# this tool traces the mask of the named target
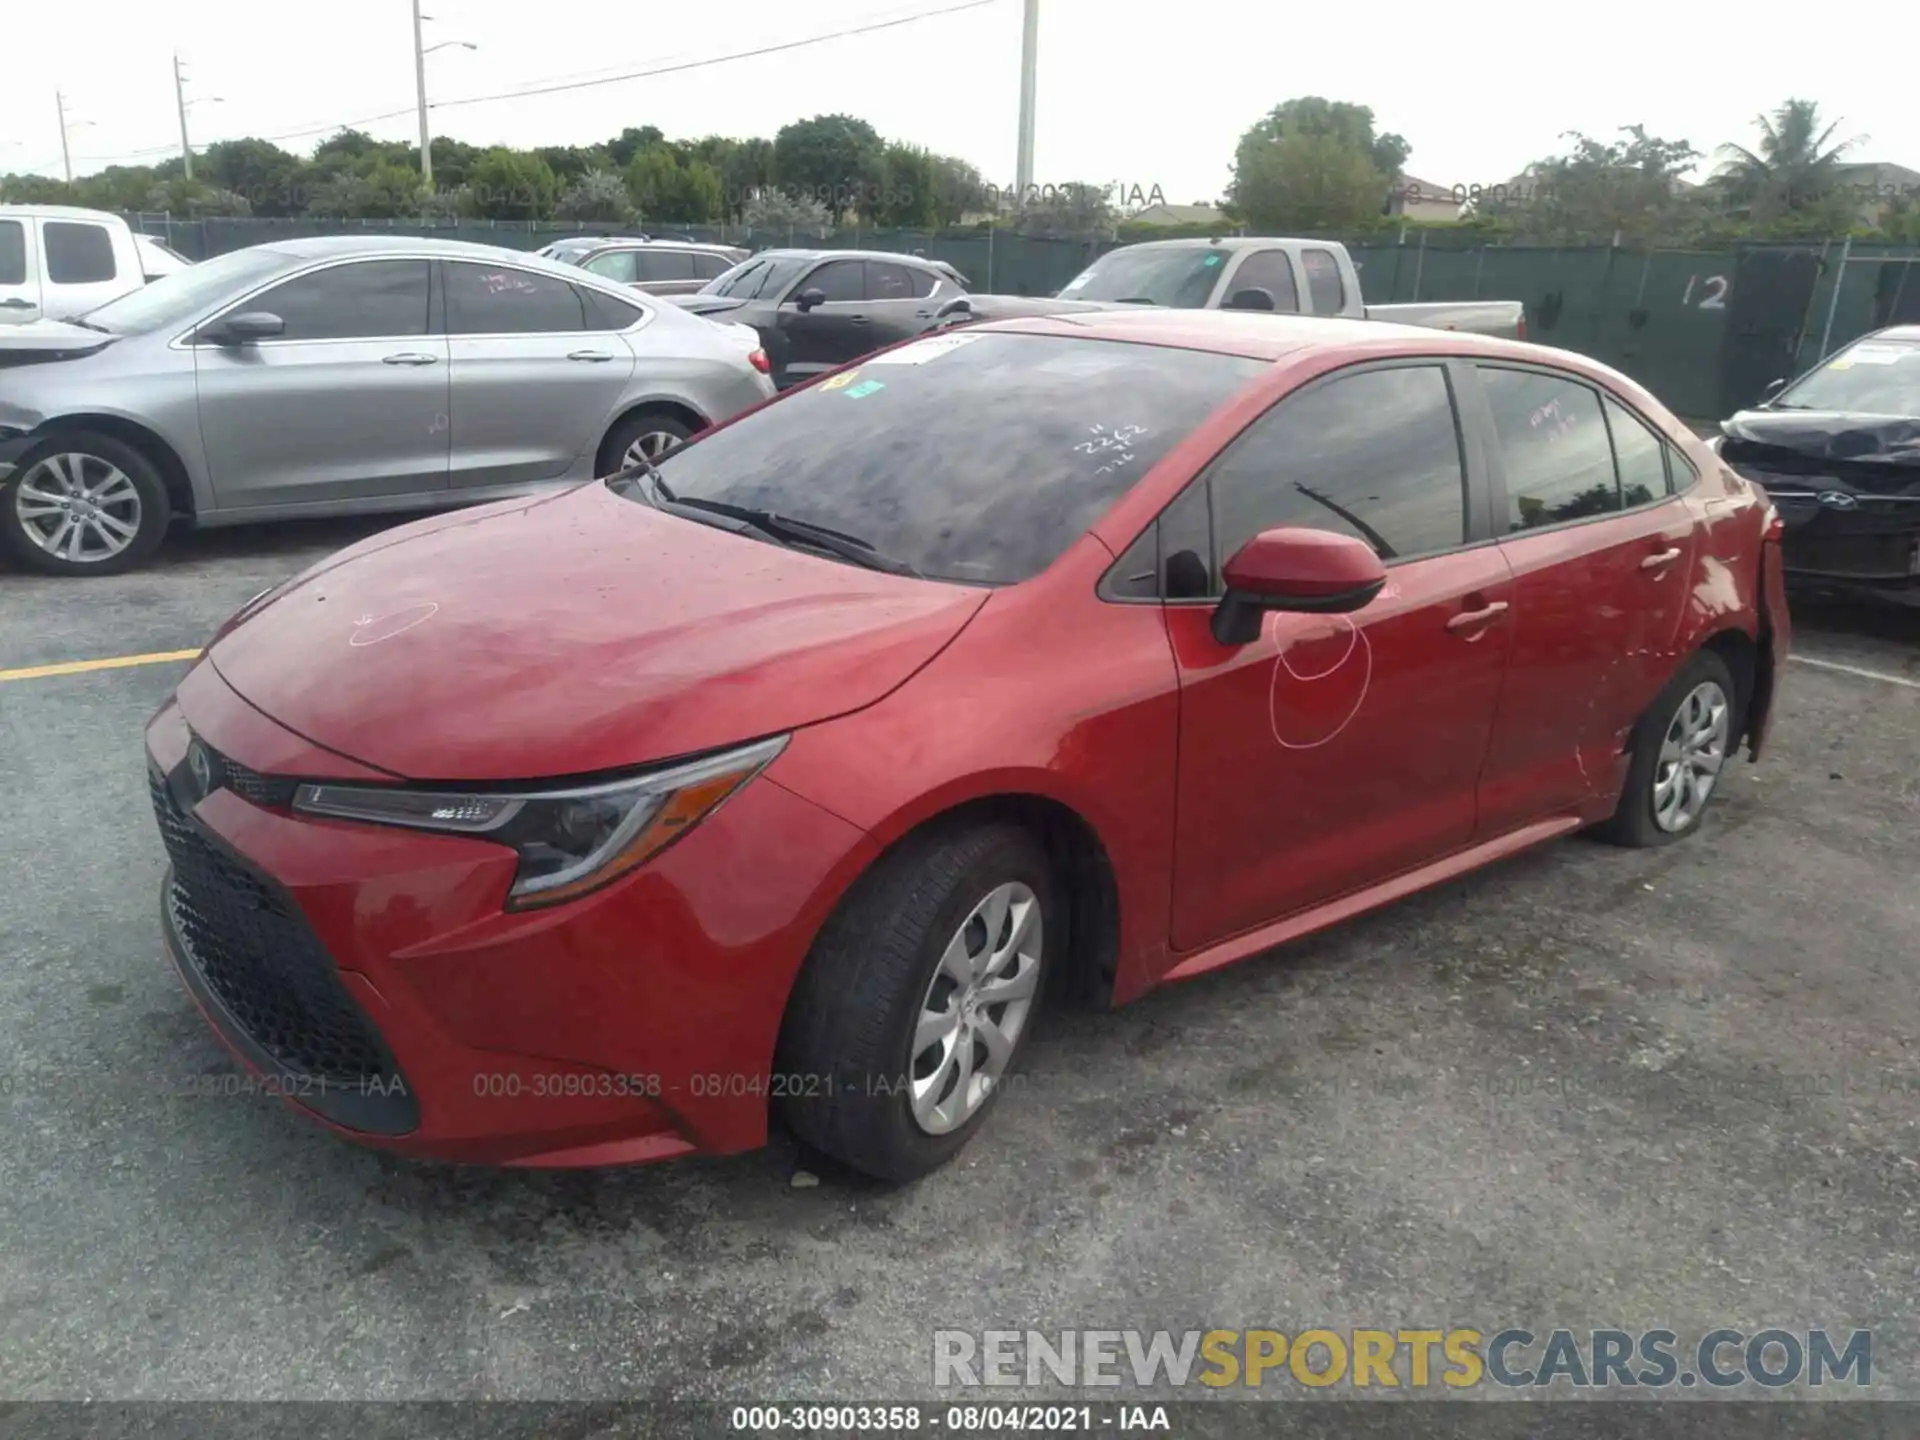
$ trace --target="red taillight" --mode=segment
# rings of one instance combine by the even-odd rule
[[[1763,541],[1778,542],[1783,536],[1785,532],[1784,520],[1777,510],[1770,506],[1763,531]]]
[[[771,374],[771,368],[770,359],[764,350],[756,348],[748,357],[750,364],[759,372],[763,374]]]
[[[1523,314],[1518,320],[1517,325],[1516,338],[1521,341],[1525,341],[1527,338],[1526,322]]]

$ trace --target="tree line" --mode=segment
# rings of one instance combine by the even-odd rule
[[[191,179],[179,157],[151,166],[114,166],[69,183],[38,176],[0,175],[0,200],[193,215],[434,220],[476,219],[614,226],[733,224],[823,233],[849,222],[877,229],[945,229],[989,217],[1027,233],[1126,236],[1129,216],[1166,197],[1086,181],[1005,195],[968,162],[884,136],[856,116],[828,114],[795,121],[772,137],[671,140],[656,126],[629,127],[605,143],[587,146],[477,147],[445,136],[432,141],[433,186],[423,187],[418,147],[343,129],[304,157],[260,138],[218,142],[197,153]],[[1790,98],[1756,121],[1752,146],[1723,143],[1710,156],[1687,140],[1661,137],[1634,123],[1609,140],[1569,131],[1562,150],[1523,167],[1510,182],[1491,178],[1435,198],[1408,195],[1409,140],[1378,130],[1369,106],[1306,95],[1280,103],[1243,133],[1233,155],[1231,185],[1218,203],[1226,224],[1253,232],[1358,236],[1412,225],[1505,243],[1655,245],[1716,248],[1741,239],[1853,236],[1920,245],[1920,193],[1868,191],[1847,168],[1863,137],[1842,138],[1813,102]],[[1395,196],[1454,201],[1455,218],[1411,220]],[[1703,183],[1682,180],[1712,159]]]

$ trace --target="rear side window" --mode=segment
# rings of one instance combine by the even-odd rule
[[[1622,405],[1608,397],[1604,402],[1624,504],[1628,508],[1649,503],[1670,493],[1667,475],[1666,442],[1655,435]]]
[[[416,336],[427,334],[430,262],[423,260],[382,260],[337,265],[292,279],[237,307],[231,313],[262,311],[279,316],[285,323],[282,340],[303,341]]]
[[[1690,488],[1699,478],[1699,472],[1691,460],[1670,443],[1667,447],[1667,480],[1670,494],[1678,494]]]
[[[557,278],[511,268],[496,268],[468,262],[451,262],[447,267],[448,334],[459,335],[574,333],[588,329],[581,291]]]
[[[588,330],[609,331],[624,330],[638,321],[644,313],[640,308],[598,291],[584,287],[576,287],[586,310]]]
[[[1298,313],[1299,299],[1292,263],[1285,251],[1268,250],[1254,253],[1242,261],[1229,285],[1229,301],[1234,293],[1250,288],[1264,290],[1272,297],[1276,311],[1282,313]]]
[[[84,223],[48,221],[43,226],[48,281],[57,284],[88,284],[112,281],[117,275],[110,233],[104,226]]]
[[[732,263],[723,255],[701,252],[692,255],[696,278],[713,279],[725,273]]]
[[[1508,510],[1504,528],[1512,534],[1621,510],[1620,486],[1600,399],[1591,387],[1567,377],[1482,366],[1478,370],[1492,411],[1505,474]]]
[[[22,285],[26,282],[24,224],[15,220],[0,220],[0,285]]]
[[[1281,402],[1238,437],[1210,472],[1218,537],[1217,558],[1223,562],[1256,533],[1276,527],[1303,527],[1350,535],[1371,545],[1383,560],[1401,560],[1446,550],[1464,544],[1467,531],[1464,464],[1451,390],[1441,365],[1415,365],[1369,371],[1329,381]]]
[[[638,279],[643,282],[690,280],[696,278],[692,252],[667,250],[635,252],[635,262]]]
[[[1340,267],[1336,257],[1327,249],[1309,248],[1302,251],[1301,260],[1307,276],[1312,313],[1319,315],[1337,315],[1345,311],[1347,299]]]
[[[932,293],[932,278],[919,271],[894,262],[868,261],[867,266],[867,298],[875,300],[905,300]],[[924,278],[924,288],[920,287]]]

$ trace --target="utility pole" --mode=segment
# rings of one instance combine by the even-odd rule
[[[1034,144],[1039,0],[1024,0],[1024,6],[1018,146],[1016,172],[1016,205],[1024,202],[1033,183]]]
[[[72,172],[67,125],[62,94],[56,90],[56,103],[59,120],[65,178],[66,183],[72,185]]]
[[[413,35],[415,52],[419,139],[423,189],[431,189],[433,183],[425,76],[425,57],[420,0],[412,0]]]
[[[188,133],[183,73],[179,56],[176,52],[173,61],[177,109],[185,179],[193,180],[193,159]]]

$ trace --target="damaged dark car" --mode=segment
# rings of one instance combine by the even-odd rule
[[[1791,384],[1776,383],[1775,391],[1759,405],[1726,419],[1712,445],[1726,464],[1768,491],[1786,526],[1782,551],[1787,581],[1797,589],[1871,595],[1920,608],[1920,324],[1882,329],[1858,339]]]

